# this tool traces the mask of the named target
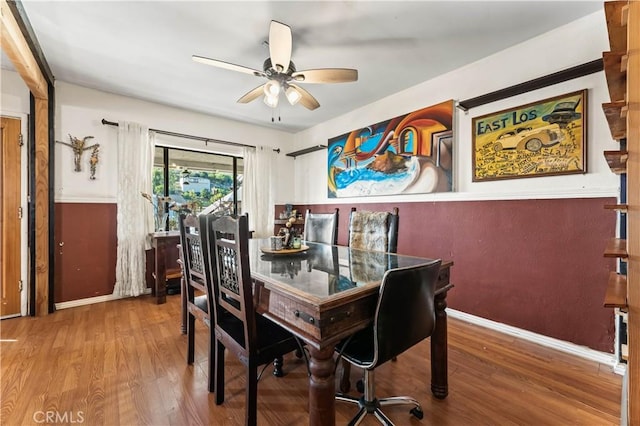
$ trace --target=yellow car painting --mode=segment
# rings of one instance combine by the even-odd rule
[[[528,127],[521,127],[501,134],[496,140],[493,147],[496,152],[507,150],[527,150],[533,152],[537,152],[544,147],[550,147],[559,143],[563,139],[563,135],[558,124],[552,124],[536,128]]]

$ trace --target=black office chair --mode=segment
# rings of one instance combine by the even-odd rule
[[[178,221],[180,233],[180,261],[182,265],[184,285],[184,293],[182,297],[186,304],[187,328],[187,364],[193,364],[195,349],[195,324],[196,318],[208,327],[209,340],[208,345],[208,371],[209,375],[208,388],[210,392],[214,390],[214,355],[213,345],[214,339],[212,321],[213,315],[209,314],[213,311],[213,299],[209,297],[211,290],[209,282],[206,278],[206,271],[208,267],[208,260],[207,246],[201,243],[200,230],[200,222],[196,216],[184,213],[179,215]]]
[[[299,345],[292,334],[275,323],[256,313],[254,305],[248,250],[249,236],[247,216],[235,217],[227,216],[216,218],[208,215],[204,218],[206,234],[203,239],[209,245],[210,267],[214,300],[215,324],[215,398],[217,406],[224,402],[224,368],[225,348],[235,355],[247,368],[246,401],[246,425],[255,425],[257,421],[257,395],[258,367],[273,362],[275,371],[281,368],[283,355],[298,349]]]
[[[378,399],[375,394],[374,372],[377,367],[431,336],[435,326],[435,317],[434,294],[441,261],[436,260],[428,264],[414,267],[391,269],[386,272],[381,283],[373,325],[344,340],[336,349],[340,357],[352,364],[364,369],[364,395],[358,398],[343,394],[336,394],[336,400],[357,404],[361,409],[348,425],[356,425],[368,414],[374,414],[382,424],[393,425],[392,421],[381,411],[381,406],[401,404],[412,405],[410,413],[419,419],[423,419],[423,412],[419,403],[413,398],[404,396]]]
[[[391,212],[387,212],[357,211],[353,206],[350,213],[348,232],[348,247],[365,250],[396,253],[397,252],[399,219],[399,211],[397,207]],[[349,363],[343,362],[343,367],[340,379],[340,388],[342,392],[348,392],[351,386],[350,381],[350,375],[351,369]],[[358,390],[363,391],[363,382],[358,380],[357,385]],[[354,281],[359,281],[358,277],[352,277]],[[385,267],[383,265],[376,263],[379,267]]]
[[[321,243],[335,245],[337,244],[339,209],[337,207],[333,213],[312,213],[310,209],[307,209],[305,217],[304,237],[304,241]]]

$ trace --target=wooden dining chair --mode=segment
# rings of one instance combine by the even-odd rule
[[[321,243],[335,245],[337,244],[338,230],[339,209],[337,207],[333,213],[314,213],[308,208],[305,215],[304,237],[304,241]]]
[[[212,293],[210,283],[206,278],[206,271],[208,267],[209,258],[206,245],[202,244],[200,232],[200,222],[196,216],[184,213],[179,215],[180,245],[180,260],[182,264],[184,285],[184,292],[183,299],[186,303],[187,343],[187,364],[193,364],[195,355],[195,333],[196,319],[200,320],[208,328],[208,370],[209,374],[208,385],[209,392],[214,390],[214,373],[215,361],[213,328],[212,324],[213,298],[208,296]]]
[[[254,305],[248,249],[248,222],[246,216],[225,216],[214,220],[208,215],[204,218],[209,249],[210,267],[212,275],[212,287],[214,299],[215,327],[215,400],[217,405],[223,404],[225,398],[224,387],[225,376],[224,369],[225,349],[236,356],[247,369],[246,400],[246,425],[255,425],[257,420],[257,397],[258,367],[273,362],[275,371],[281,368],[282,356],[299,348],[298,343],[292,334],[275,323],[256,313]],[[222,315],[226,311],[230,315]]]

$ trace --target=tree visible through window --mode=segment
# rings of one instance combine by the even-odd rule
[[[166,217],[161,217],[160,222],[164,221],[165,229],[177,229],[177,218],[180,211],[188,211],[199,213],[204,210],[218,214],[232,214],[240,211],[243,164],[243,158],[163,147],[156,147],[152,182],[154,198],[154,202],[167,196],[171,200],[165,204]]]

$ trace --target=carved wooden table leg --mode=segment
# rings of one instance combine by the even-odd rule
[[[335,426],[335,379],[334,372],[333,347],[329,347],[321,350],[309,346],[310,358],[310,369],[311,375],[309,379],[309,425],[313,426],[326,425]]]
[[[446,291],[435,296],[436,325],[433,333],[431,337],[431,374],[432,378],[431,389],[433,394],[436,398],[443,399],[447,397],[448,393],[448,380],[447,337],[447,317],[445,309],[447,305],[446,300]]]

